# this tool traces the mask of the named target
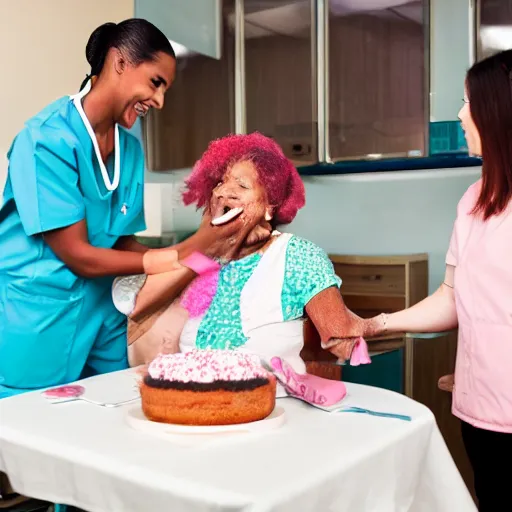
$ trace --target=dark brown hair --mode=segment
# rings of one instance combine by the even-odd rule
[[[473,65],[467,73],[466,84],[470,105],[470,112],[479,134],[481,142],[483,163],[482,168],[482,184],[481,191],[473,211],[474,214],[481,214],[485,219],[503,212],[512,197],[512,50],[507,50],[494,55]]]
[[[107,22],[95,29],[88,40],[86,47],[86,58],[91,67],[90,75],[99,75],[103,68],[107,54],[110,48],[114,47],[125,50],[131,64],[136,65],[149,61],[154,60],[158,52],[162,52],[176,59],[176,55],[168,38],[154,25],[145,19],[133,18],[117,23]],[[86,85],[89,75],[82,85],[81,89]]]

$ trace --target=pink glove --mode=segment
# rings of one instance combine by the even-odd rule
[[[342,400],[346,395],[346,388],[343,382],[330,380],[309,374],[299,374],[294,371],[291,366],[279,357],[273,357],[270,362],[272,368],[277,379],[284,387],[289,394],[310,403],[325,406],[330,406],[335,404]]]

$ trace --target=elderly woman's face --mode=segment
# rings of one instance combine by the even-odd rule
[[[268,203],[266,191],[260,182],[256,168],[250,161],[243,161],[234,164],[225,174],[222,180],[213,191],[210,203],[210,207],[212,218],[218,218],[232,209],[241,207],[248,211],[250,206],[252,221],[256,223],[265,220],[270,220],[272,216],[272,210]]]

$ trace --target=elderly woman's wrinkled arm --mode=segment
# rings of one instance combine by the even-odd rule
[[[137,292],[133,309],[129,316],[134,322],[140,322],[174,301],[194,278],[196,276],[195,272],[185,266],[181,266],[172,271],[154,275],[147,276],[142,288]]]
[[[360,337],[365,335],[365,324],[364,320],[355,314],[346,307],[341,294],[339,288],[333,286],[324,290],[311,299],[306,306],[306,313],[319,333],[322,345],[339,358],[344,361],[350,358],[355,341]]]

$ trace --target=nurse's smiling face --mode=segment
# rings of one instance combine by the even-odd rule
[[[176,70],[176,60],[163,52],[158,52],[152,60],[143,62],[135,66],[124,60],[120,54],[115,64],[119,82],[116,86],[117,94],[117,100],[114,114],[117,122],[122,126],[128,129],[132,127],[138,117],[144,117],[151,108],[161,109],[164,104],[165,93],[174,81]]]

